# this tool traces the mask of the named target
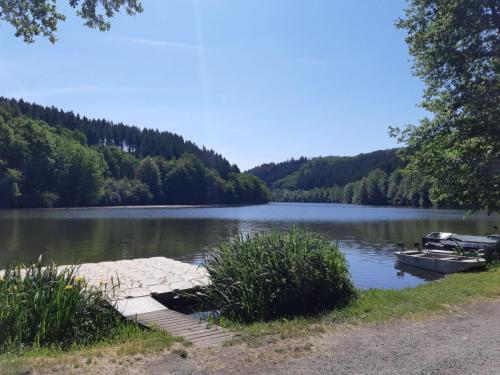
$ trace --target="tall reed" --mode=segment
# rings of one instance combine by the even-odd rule
[[[40,259],[37,263],[26,266],[22,265],[7,269],[0,278],[0,349],[12,348],[54,346],[65,348],[75,344],[88,344],[110,336],[119,323],[119,316],[105,298],[103,291],[89,285],[76,275],[77,267],[69,267],[59,271],[55,264],[42,267]]]
[[[206,262],[206,267],[211,279],[211,283],[206,290],[206,298],[222,317],[238,322],[263,321],[285,316],[315,312],[347,303],[357,294],[352,283],[345,258],[336,245],[317,234],[299,230],[295,228],[288,232],[274,232],[244,236],[240,235],[220,244],[217,250]]]

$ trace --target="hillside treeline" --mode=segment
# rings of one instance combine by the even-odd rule
[[[397,149],[390,149],[388,150],[382,150],[350,157],[328,156],[330,157],[318,157],[310,159],[303,158],[293,159],[279,163],[269,163],[252,169],[248,171],[262,179],[273,189],[301,190],[308,190],[316,188],[332,187],[336,185],[343,186],[348,183],[356,181],[366,176],[375,169],[379,169],[389,174],[401,166],[401,162],[396,153]]]
[[[169,160],[161,156],[147,156],[139,159],[134,152],[129,152],[108,142],[90,145],[85,133],[71,126],[52,126],[40,120],[21,115],[6,102],[0,104],[0,207],[54,207],[106,205],[171,204],[263,203],[270,200],[270,192],[264,182],[254,176],[229,170],[222,177],[217,169],[207,166],[197,153],[184,152]]]
[[[404,165],[397,155],[397,148],[372,152],[350,157],[336,157],[338,156],[293,159],[279,163],[267,163],[248,171],[264,180],[272,190],[273,200],[280,202],[305,202],[348,203],[374,205],[388,205],[425,207],[434,205],[447,206],[446,198],[438,195],[433,188],[431,180],[421,175],[413,174],[402,174],[401,169]]]
[[[267,184],[271,187],[273,183],[284,178],[300,169],[301,166],[307,163],[309,159],[305,157],[301,157],[298,159],[292,159],[285,161],[276,163],[272,162],[270,163],[266,163],[248,170],[247,172],[259,177],[261,179]]]
[[[130,153],[139,159],[149,156],[160,156],[167,160],[176,159],[187,153],[195,155],[209,168],[215,169],[222,178],[226,178],[230,172],[239,172],[237,165],[232,165],[219,154],[205,148],[200,148],[192,142],[184,140],[182,136],[169,132],[126,125],[120,123],[114,124],[113,122],[102,119],[92,119],[53,107],[45,107],[40,105],[19,100],[0,97],[0,105],[8,107],[11,114],[15,116],[24,115],[33,119],[41,120],[53,127],[62,127],[72,130],[77,130],[85,135],[87,146],[101,145],[116,146]]]
[[[432,184],[426,179],[420,176],[415,176],[403,175],[399,169],[390,174],[386,173],[380,169],[376,169],[358,181],[351,182],[342,187],[337,185],[332,187],[309,189],[311,190],[297,190],[279,189],[273,190],[273,200],[280,202],[311,202],[359,204],[368,205],[386,205],[407,206],[424,207],[443,204],[438,198],[432,196]]]

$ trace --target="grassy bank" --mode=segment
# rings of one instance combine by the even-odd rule
[[[465,273],[450,275],[442,279],[421,285],[414,288],[407,288],[400,290],[390,290],[374,289],[361,291],[357,300],[345,307],[308,317],[301,317],[293,319],[243,325],[224,323],[230,328],[240,333],[234,342],[245,342],[252,346],[282,338],[298,337],[306,335],[321,333],[342,323],[350,324],[387,322],[394,318],[420,319],[447,312],[460,305],[482,300],[500,297],[500,264],[496,263],[483,272]]]
[[[490,266],[486,272],[456,274],[417,287],[400,290],[383,290],[377,289],[361,291],[357,300],[346,307],[335,309],[318,315],[278,320],[262,323],[256,323],[245,325],[222,322],[237,333],[237,337],[232,343],[243,342],[251,346],[257,346],[291,338],[298,338],[321,333],[349,324],[389,322],[393,319],[422,319],[456,310],[456,306],[482,300],[500,297],[500,264]],[[140,329],[133,325],[124,327],[115,337],[90,346],[74,346],[67,350],[48,348],[28,350],[21,354],[8,354],[0,355],[0,373],[11,374],[26,373],[26,369],[71,368],[91,373],[96,364],[120,367],[141,361],[151,354],[167,351],[185,353],[182,347],[186,344],[165,333]]]
[[[181,351],[183,346],[188,344],[181,339],[174,337],[166,333],[153,330],[145,330],[133,324],[122,325],[115,337],[90,345],[74,346],[64,350],[56,347],[30,348],[22,352],[0,354],[0,374],[10,375],[30,373],[29,371],[63,367],[84,370],[84,372],[92,373],[92,366],[98,362],[106,363],[110,366],[122,366],[143,360],[148,355],[161,352],[166,350]]]
[[[220,257],[212,258],[211,274],[221,277],[213,293],[223,292],[235,301],[245,301],[244,306],[257,306],[247,311],[253,311],[265,302],[260,318],[263,322],[236,324],[247,319],[230,319],[233,314],[222,314],[219,323],[236,332],[236,337],[231,343],[242,342],[252,346],[322,333],[349,324],[389,322],[393,319],[419,319],[456,310],[456,306],[482,300],[500,297],[500,263],[490,265],[486,271],[457,274],[413,288],[398,290],[373,289],[353,292],[357,298],[348,300],[347,304],[323,304],[323,313],[313,313],[325,298],[313,298],[323,286],[330,285],[330,299],[339,296],[334,286],[339,283],[328,284],[327,280],[341,280],[344,285],[350,286],[344,261],[337,249],[320,238],[298,231],[281,236],[275,233],[225,244]],[[19,268],[5,273],[0,282],[0,337],[4,341],[0,347],[0,374],[25,373],[29,369],[60,367],[82,369],[97,363],[120,367],[141,360],[149,354],[170,351],[181,356],[188,355],[183,346],[188,344],[165,333],[142,329],[136,325],[118,318],[104,299],[103,293],[87,286],[84,280],[75,277],[74,268],[59,274],[54,266],[43,268],[38,263],[28,268],[25,276],[21,278]],[[295,318],[273,318],[273,316],[290,316],[276,307],[288,306],[288,301],[309,303],[307,312],[298,308],[293,310]],[[242,307],[237,305],[226,311],[241,313]],[[288,249],[278,254],[274,249]],[[297,290],[305,294],[293,294]]]
[[[77,267],[70,267],[60,270],[53,263],[43,267],[40,260],[34,264],[6,269],[0,276],[0,374],[20,374],[27,373],[27,369],[33,369],[56,365],[69,365],[79,367],[92,364],[95,358],[106,356],[120,362],[140,357],[141,355],[169,348],[178,340],[166,333],[143,329],[135,323],[124,320],[106,300],[107,287],[97,288],[90,286],[83,278],[76,276]]]

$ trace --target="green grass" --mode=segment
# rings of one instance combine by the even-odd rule
[[[37,263],[27,266],[21,265],[6,270],[0,278],[0,374],[11,373],[23,373],[27,369],[39,366],[48,366],[52,363],[62,364],[75,363],[75,367],[92,365],[94,359],[106,352],[112,352],[112,356],[118,358],[157,352],[171,347],[178,339],[158,330],[146,330],[132,322],[124,320],[108,302],[105,296],[107,291],[106,286],[99,288],[89,286],[83,279],[76,276],[77,268],[72,266],[60,271],[55,264],[42,267],[40,259]]]
[[[35,347],[27,348],[22,352],[0,354],[0,374],[5,375],[26,373],[33,369],[49,369],[55,366],[86,367],[105,357],[109,357],[107,360],[115,364],[125,363],[134,357],[138,360],[142,356],[163,351],[172,348],[175,343],[185,343],[181,339],[160,331],[143,329],[134,323],[121,324],[117,329],[115,336],[91,345],[75,345],[66,349],[55,347]]]
[[[412,288],[407,288],[400,290],[386,290],[374,289],[361,292],[360,297],[350,305],[342,309],[335,310],[327,314],[324,319],[336,322],[352,321],[369,322],[381,322],[389,319],[402,317],[409,318],[416,318],[434,313],[442,312],[450,307],[470,302],[479,298],[494,298],[500,296],[500,265],[496,264],[483,272],[464,273],[450,275],[442,279]]]
[[[121,324],[119,315],[105,298],[105,291],[88,285],[84,280],[76,275],[77,267],[70,267],[60,270],[53,264],[42,267],[41,259],[36,263],[29,265],[20,265],[13,268],[8,268],[0,278],[0,351],[13,350],[22,350],[27,347],[35,347],[58,346],[63,348],[78,344],[89,344],[105,339],[114,335],[114,330]]]
[[[420,319],[452,310],[457,306],[481,300],[500,297],[500,264],[496,263],[483,272],[463,273],[450,275],[442,279],[421,285],[414,288],[407,288],[400,290],[390,290],[374,289],[361,291],[357,299],[347,306],[316,315],[299,317],[289,320],[279,320],[271,322],[261,322],[245,325],[232,323],[228,321],[220,321],[223,325],[237,332],[237,337],[233,342],[244,342],[252,346],[256,346],[282,338],[294,338],[321,333],[328,329],[338,327],[341,323],[351,324],[387,322],[393,319],[401,318],[408,319]]]

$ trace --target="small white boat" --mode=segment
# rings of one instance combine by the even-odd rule
[[[441,252],[434,252],[431,250],[405,250],[394,252],[399,262],[415,267],[429,270],[437,273],[448,274],[479,268],[486,266],[486,260],[481,257],[460,256]]]

